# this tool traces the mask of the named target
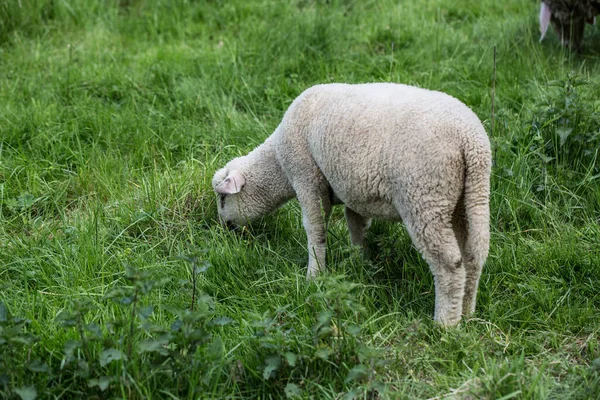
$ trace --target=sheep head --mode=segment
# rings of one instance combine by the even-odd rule
[[[231,160],[225,167],[215,172],[212,181],[212,186],[217,196],[217,205],[219,217],[222,223],[229,225],[244,225],[273,211],[296,194],[293,190],[276,159],[272,149],[262,147],[257,149],[248,155]]]
[[[230,225],[243,225],[250,221],[259,217],[263,214],[261,204],[264,203],[251,192],[257,192],[255,184],[252,180],[247,181],[244,173],[238,169],[230,169],[226,167],[217,171],[214,176],[212,181],[212,185],[217,197],[217,206],[219,217],[222,223]]]

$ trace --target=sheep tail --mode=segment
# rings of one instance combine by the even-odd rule
[[[464,187],[463,191],[464,211],[466,218],[467,228],[465,246],[471,262],[474,262],[480,269],[488,256],[490,237],[490,211],[489,206],[491,163],[491,153],[489,141],[484,131],[485,136],[479,135],[469,141],[465,147],[465,166],[466,166]]]

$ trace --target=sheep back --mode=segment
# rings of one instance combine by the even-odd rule
[[[398,209],[399,202],[415,204],[426,200],[426,193],[433,183],[445,193],[444,200],[456,204],[463,190],[467,159],[482,159],[482,168],[489,168],[490,144],[485,131],[476,115],[460,101],[443,93],[400,84],[374,83],[357,85],[339,84],[318,85],[303,92],[291,105],[274,135],[276,154],[288,177],[298,191],[312,183],[307,181],[317,176],[324,177],[315,184],[328,185],[334,196],[351,209],[364,216],[395,220],[401,219]]]

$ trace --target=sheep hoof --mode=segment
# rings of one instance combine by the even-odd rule
[[[435,322],[442,327],[447,328],[454,327],[458,325],[461,320],[461,318],[459,315],[458,317],[442,319],[436,316],[434,319]]]
[[[319,272],[319,269],[314,267],[309,266],[307,271],[306,278],[307,281],[310,281],[314,279],[318,276]]]

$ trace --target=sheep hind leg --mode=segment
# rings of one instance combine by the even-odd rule
[[[477,262],[475,257],[469,248],[468,241],[468,225],[462,197],[459,201],[453,214],[452,227],[459,245],[461,252],[466,274],[465,291],[462,312],[465,316],[471,314],[475,311],[476,297],[482,269],[482,265]]]
[[[451,225],[449,216],[447,221],[441,218],[431,220],[426,223],[409,215],[401,215],[415,246],[427,262],[434,277],[435,291],[435,303],[434,320],[443,326],[452,326],[458,324],[461,318],[466,276],[465,268],[462,261],[462,257],[458,242]],[[432,213],[432,215],[446,215],[442,213]]]
[[[363,250],[365,247],[365,234],[371,223],[371,218],[366,218],[347,207],[345,207],[345,216],[350,236],[351,244],[355,246],[360,246]]]

